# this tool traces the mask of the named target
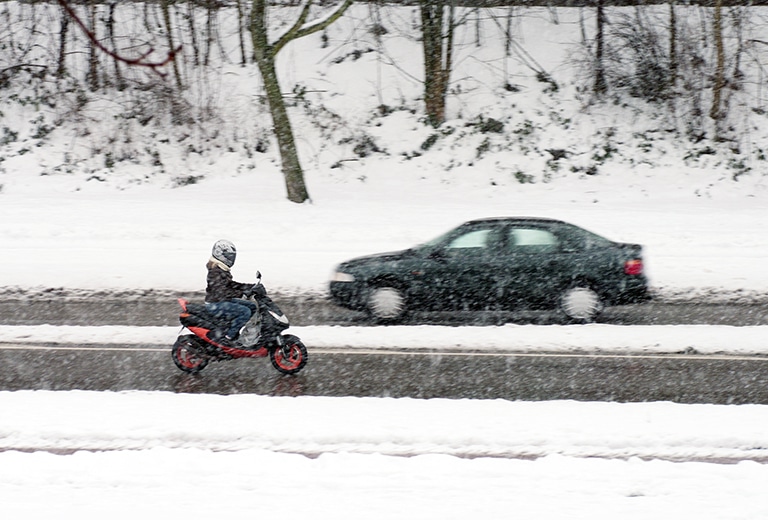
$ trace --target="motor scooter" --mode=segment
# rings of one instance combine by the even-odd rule
[[[242,329],[235,345],[224,343],[225,332],[229,325],[227,321],[216,317],[207,311],[204,304],[191,303],[182,298],[177,299],[182,309],[179,318],[182,328],[177,339],[172,348],[172,358],[177,367],[184,372],[195,374],[204,369],[210,361],[223,361],[244,358],[258,358],[269,357],[274,368],[285,374],[295,374],[305,366],[308,360],[308,353],[306,347],[297,336],[283,333],[289,326],[289,320],[267,294],[261,282],[261,274],[257,273],[257,281],[245,296],[256,301],[258,309]]]

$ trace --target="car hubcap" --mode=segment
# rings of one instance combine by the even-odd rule
[[[573,319],[586,320],[594,318],[602,309],[602,305],[598,296],[595,292],[587,288],[575,288],[570,290],[564,295],[562,305],[563,310],[567,316]]]
[[[369,300],[370,310],[375,317],[386,319],[390,319],[398,317],[402,314],[404,307],[404,299],[399,290],[389,287],[385,287],[374,290]]]

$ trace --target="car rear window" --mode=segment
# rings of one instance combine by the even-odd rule
[[[584,231],[584,243],[585,249],[600,248],[604,248],[608,247],[613,244],[613,242],[603,237],[587,231]]]

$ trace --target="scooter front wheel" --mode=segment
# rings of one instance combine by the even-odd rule
[[[285,343],[283,347],[279,347],[270,351],[270,360],[274,368],[284,374],[294,374],[300,371],[306,365],[308,358],[308,353],[305,346],[298,337],[291,335],[285,335],[283,338]]]
[[[198,373],[207,366],[209,359],[201,354],[202,347],[198,338],[193,335],[184,335],[178,337],[172,348],[172,357],[174,362],[179,369],[185,372],[192,374]]]

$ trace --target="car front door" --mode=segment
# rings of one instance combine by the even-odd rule
[[[492,222],[460,228],[443,242],[431,250],[417,275],[421,299],[431,308],[463,309],[484,308],[494,304],[500,295],[501,269],[505,260],[503,255],[505,235],[503,225]]]

